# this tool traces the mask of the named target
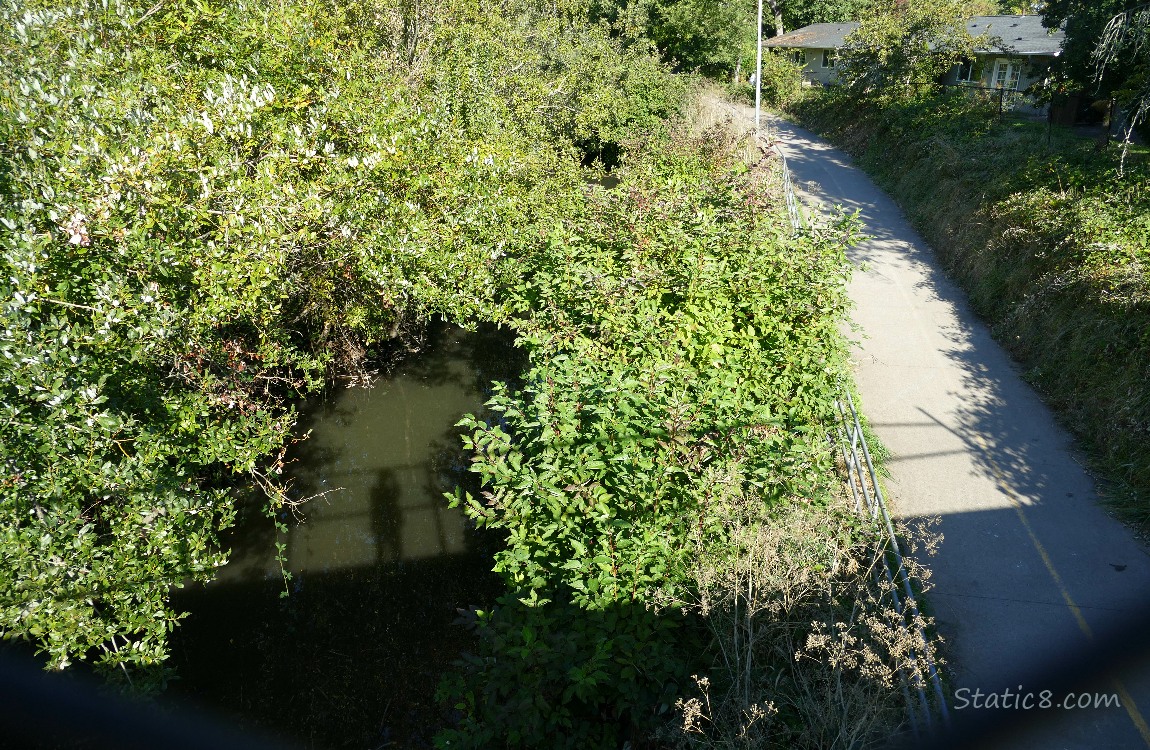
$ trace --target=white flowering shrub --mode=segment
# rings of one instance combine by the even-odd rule
[[[33,641],[60,667],[83,658],[131,675],[129,667],[158,666],[166,656],[166,635],[181,618],[166,601],[170,587],[208,578],[226,558],[218,534],[233,521],[234,487],[251,482],[266,490],[273,510],[291,496],[276,478],[293,423],[292,398],[320,383],[332,366],[354,366],[366,346],[408,331],[438,314],[460,322],[502,318],[501,288],[517,273],[516,259],[544,240],[540,227],[580,190],[574,142],[659,118],[675,101],[662,70],[643,49],[625,53],[602,32],[534,18],[531,8],[496,18],[464,3],[443,5],[405,26],[404,4],[266,3],[259,0],[154,3],[129,0],[1,0],[0,5],[0,337],[0,632]],[[486,20],[503,35],[492,48],[467,35]]]

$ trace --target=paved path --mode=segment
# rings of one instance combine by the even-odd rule
[[[939,516],[944,540],[931,565],[934,587],[927,600],[946,642],[955,709],[975,691],[1041,691],[1054,683],[1044,674],[1143,613],[1150,604],[1150,553],[1096,503],[1092,483],[1078,461],[1070,439],[968,307],[963,293],[941,273],[930,250],[894,205],[844,154],[803,129],[773,119],[769,127],[787,156],[800,196],[809,204],[839,205],[860,212],[869,238],[853,250],[852,260],[859,265],[850,288],[860,332],[854,355],[863,411],[890,452],[888,489],[893,513],[904,518]],[[1039,727],[999,745],[1011,748],[1150,748],[1150,665],[1144,663],[1118,680],[1105,679],[1095,690],[1119,694],[1123,707],[1062,712],[1061,718],[1029,712]],[[975,712],[970,706],[954,715],[967,719]],[[1149,619],[1142,640],[1150,644]]]

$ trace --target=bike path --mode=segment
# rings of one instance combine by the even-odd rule
[[[812,209],[859,211],[867,238],[849,253],[856,268],[850,288],[857,341],[853,353],[862,410],[889,451],[887,488],[892,512],[904,521],[937,516],[943,539],[935,556],[925,561],[933,572],[927,604],[944,639],[954,718],[1021,722],[992,747],[1059,749],[1150,749],[1150,552],[1098,504],[1093,485],[1069,437],[969,307],[961,290],[944,275],[931,249],[911,227],[896,205],[842,152],[796,125],[770,118],[768,135],[786,154],[799,197]],[[1104,673],[1089,689],[1111,707],[1040,711],[1013,705],[1063,699],[1057,673],[1093,646],[1112,643],[1113,634],[1140,621],[1147,625],[1139,640],[1143,659],[1116,677]]]

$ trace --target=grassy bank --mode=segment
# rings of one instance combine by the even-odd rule
[[[1150,529],[1150,189],[1150,149],[1131,147],[1122,170],[1118,148],[1101,149],[1096,142],[1038,122],[1028,121],[959,99],[934,99],[907,103],[861,106],[839,92],[828,91],[800,102],[791,109],[800,120],[847,150],[896,199],[942,260],[948,273],[965,288],[976,310],[990,323],[997,338],[1024,367],[1027,377],[1079,439],[1110,503],[1142,533]]]

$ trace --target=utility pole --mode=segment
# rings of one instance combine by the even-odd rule
[[[757,7],[757,34],[756,57],[755,90],[755,132],[757,138],[760,134],[761,86],[762,62],[762,24],[763,0],[758,0]]]

